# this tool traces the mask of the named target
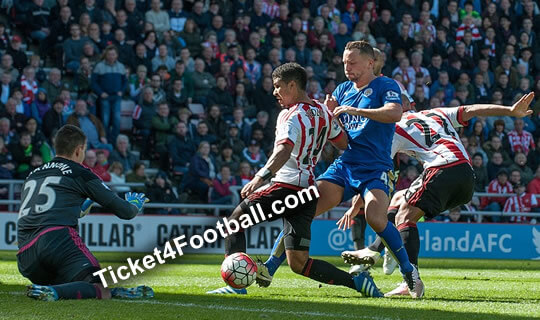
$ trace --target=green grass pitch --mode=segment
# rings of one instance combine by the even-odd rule
[[[132,301],[120,300],[98,301],[94,300],[46,302],[34,301],[24,295],[25,287],[29,282],[19,275],[13,252],[0,252],[0,319],[212,319],[366,319],[373,320],[396,319],[491,319],[540,319],[540,261],[458,260],[424,259],[420,261],[421,274],[426,287],[426,297],[420,301],[407,298],[379,299],[365,298],[348,288],[324,285],[294,274],[284,265],[277,273],[270,288],[249,287],[247,296],[229,295],[225,296],[205,295],[207,291],[224,285],[219,273],[219,266],[224,256],[212,255],[190,255],[177,258],[173,263],[161,266],[129,280],[125,285],[147,284],[155,289],[155,298],[150,300]],[[398,272],[391,276],[385,276],[378,264],[371,274],[383,292],[391,291],[400,280]],[[103,266],[117,266],[129,256],[124,253],[103,253],[96,255]],[[324,258],[345,270],[346,265],[337,257]]]

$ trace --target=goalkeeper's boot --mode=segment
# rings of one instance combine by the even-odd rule
[[[389,292],[384,295],[385,297],[402,296],[409,296],[409,289],[407,283],[408,282],[403,281],[393,290]]]
[[[26,295],[34,299],[44,301],[55,301],[59,300],[58,294],[55,289],[50,286],[32,284],[28,286],[27,287],[27,291]]]
[[[364,271],[366,271],[371,267],[370,265],[362,264],[360,265],[352,265],[349,270],[349,274],[354,275],[354,276],[359,274],[360,273]]]
[[[385,275],[391,275],[397,267],[398,266],[398,262],[397,261],[387,250],[384,256],[383,261],[383,271]]]
[[[257,260],[257,267],[256,282],[259,286],[260,287],[269,287],[272,281],[273,277],[271,276],[267,267],[261,260]]]
[[[226,286],[224,287],[209,291],[205,292],[208,294],[247,294],[247,292],[246,288],[241,289],[237,289],[233,288],[230,286]]]
[[[130,288],[116,287],[111,289],[111,296],[112,298],[135,299],[139,299],[154,298],[154,292],[152,288],[147,286],[137,286],[139,287]]]
[[[374,297],[379,298],[384,296],[378,288],[377,288],[375,283],[369,272],[363,271],[353,278],[357,291],[362,293],[365,296],[370,297]]]
[[[414,298],[422,298],[424,294],[424,285],[422,281],[419,276],[419,274],[417,269],[413,264],[413,270],[404,274],[403,278],[406,283],[408,287],[409,294]]]
[[[350,264],[357,265],[363,264],[370,265],[374,265],[380,258],[380,253],[372,250],[367,247],[361,250],[351,251],[344,251],[341,255],[345,262]]]

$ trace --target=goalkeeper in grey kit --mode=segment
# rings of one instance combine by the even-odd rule
[[[113,192],[92,172],[81,165],[84,159],[87,143],[87,139],[80,128],[70,125],[64,125],[57,133],[54,140],[54,145],[57,155],[54,159],[31,172],[24,182],[18,221],[18,240],[19,250],[17,254],[17,260],[20,273],[32,282],[27,291],[27,296],[41,300],[76,299],[87,299],[91,298],[106,299],[113,297],[130,298],[140,298],[153,297],[153,290],[145,285],[134,288],[104,288],[98,277],[92,274],[101,269],[97,260],[84,244],[77,231],[78,219],[88,213],[94,201],[111,210],[121,219],[132,219],[141,211],[144,203],[148,201],[144,194],[127,193],[124,201]]]

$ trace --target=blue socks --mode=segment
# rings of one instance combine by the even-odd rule
[[[409,258],[405,249],[399,232],[396,228],[392,223],[388,222],[387,225],[383,231],[377,233],[381,238],[394,257],[398,260],[402,274],[413,271],[413,267],[409,260]]]
[[[273,276],[279,267],[286,259],[286,255],[284,246],[283,241],[283,229],[278,236],[276,240],[272,249],[271,254],[267,261],[263,264],[268,268],[268,270],[271,276]]]

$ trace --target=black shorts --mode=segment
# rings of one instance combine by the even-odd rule
[[[408,204],[421,209],[425,214],[426,218],[431,219],[435,217],[446,210],[468,203],[471,199],[474,192],[475,178],[474,171],[468,163],[462,163],[454,166],[442,168],[431,168],[425,169],[421,175],[415,180],[407,190],[405,194],[405,199]]]
[[[308,190],[295,186],[282,183],[272,183],[259,189],[243,201],[240,206],[244,214],[251,214],[250,207],[254,207],[259,204],[266,216],[266,220],[271,221],[283,218],[283,228],[285,249],[290,250],[300,250],[305,251],[309,250],[311,235],[311,224],[316,211],[318,197],[310,188],[309,193],[311,199],[309,201]],[[297,198],[299,204],[294,208],[287,208],[284,203],[288,196]],[[272,206],[276,201],[281,201],[281,205],[277,202],[274,206],[279,211],[283,210],[282,214],[276,214]],[[300,197],[297,193],[302,190],[305,190]],[[304,203],[299,199],[304,198]]]
[[[91,275],[96,271],[101,269],[97,260],[88,249],[74,228],[63,226],[58,226],[45,229],[36,237],[26,245],[21,248],[17,254],[18,268],[21,274],[35,284],[46,285],[52,285],[78,281],[85,281],[95,283],[100,282],[99,277]]]

